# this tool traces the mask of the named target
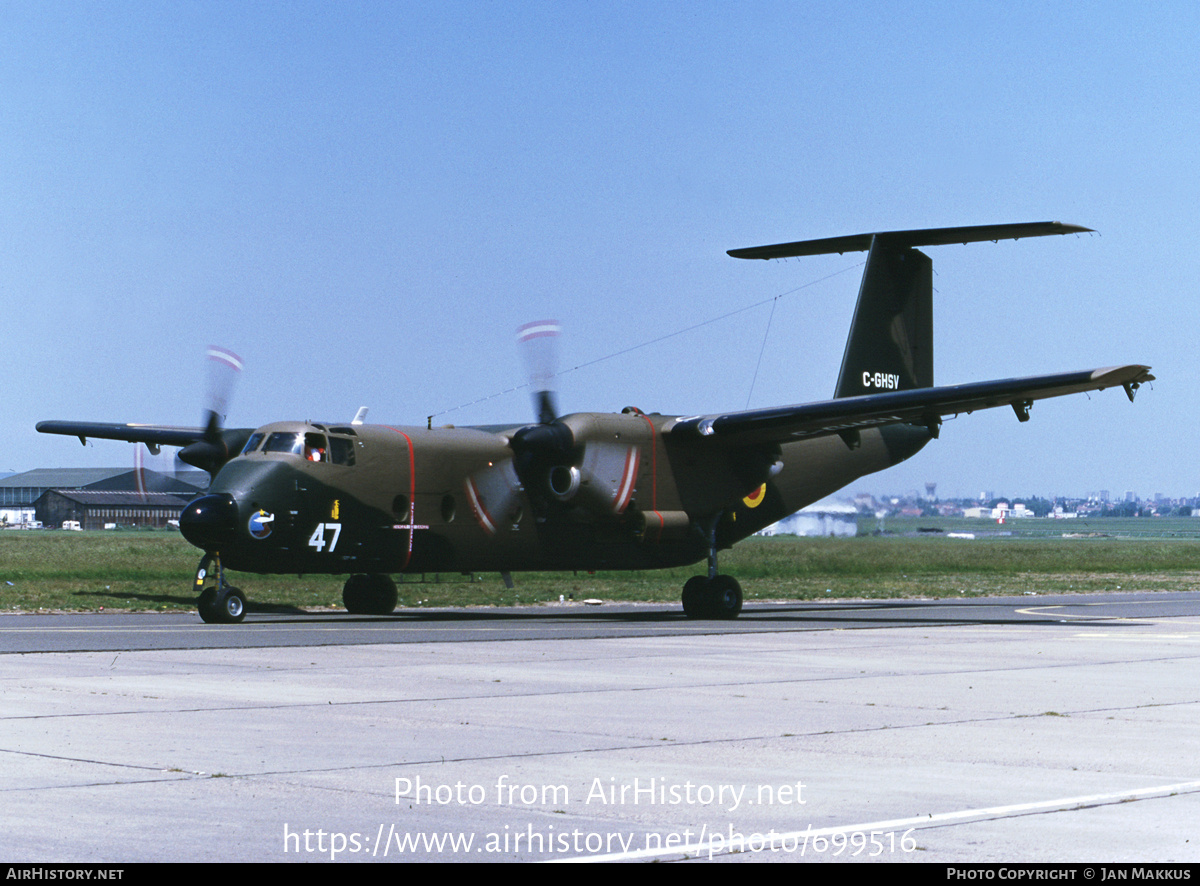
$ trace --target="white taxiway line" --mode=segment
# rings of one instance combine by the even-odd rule
[[[582,856],[551,861],[567,863],[611,862],[652,858],[709,857],[747,851],[761,851],[788,846],[787,852],[798,851],[801,844],[809,846],[816,837],[826,840],[832,836],[846,834],[881,835],[914,829],[921,829],[974,820],[983,820],[1086,808],[1188,793],[1200,792],[1200,780],[1169,785],[1110,793],[917,816],[908,818],[814,829],[810,826],[804,830],[783,833],[774,831],[741,835],[737,846],[731,845],[730,839],[723,834],[707,839],[668,848],[651,848],[599,855]],[[750,849],[757,842],[758,848]]]

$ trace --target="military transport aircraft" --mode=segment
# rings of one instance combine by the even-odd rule
[[[254,429],[223,429],[223,388],[216,384],[204,428],[52,421],[37,424],[41,432],[182,447],[181,458],[213,475],[209,491],[189,504],[179,517],[183,536],[205,552],[195,576],[199,613],[206,622],[241,622],[247,599],[227,581],[225,571],[347,574],[342,600],[351,613],[387,614],[397,605],[396,573],[496,571],[511,587],[511,572],[540,570],[641,570],[707,562],[707,572],[687,580],[682,592],[683,611],[692,618],[736,618],[743,605],[738,581],[718,572],[717,552],[861,477],[906,460],[938,435],[943,417],[1009,405],[1023,423],[1037,399],[1120,386],[1131,400],[1140,385],[1153,379],[1146,365],[1129,365],[1061,374],[933,387],[932,261],[916,247],[1083,232],[1091,229],[1050,222],[873,233],[733,250],[731,257],[764,259],[866,250],[868,258],[833,400],[798,405],[705,415],[674,416],[625,408],[620,414],[580,413],[558,416],[547,384],[534,394],[538,420],[504,427],[396,427],[364,424],[362,410],[351,422],[277,422]],[[215,348],[209,361],[218,368],[239,369],[235,356]],[[522,328],[529,341],[554,331],[548,325]]]

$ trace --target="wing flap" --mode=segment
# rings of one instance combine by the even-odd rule
[[[713,438],[732,445],[781,443],[898,423],[920,424],[934,428],[942,417],[1002,406],[1013,406],[1023,421],[1031,401],[1119,386],[1124,387],[1131,398],[1139,385],[1154,379],[1146,365],[1130,365],[1077,372],[865,395],[805,404],[724,414],[681,418],[663,431],[676,438]]]

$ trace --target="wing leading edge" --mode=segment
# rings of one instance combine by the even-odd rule
[[[778,444],[806,438],[838,434],[853,447],[858,430],[898,423],[926,426],[935,438],[943,417],[1006,405],[1012,407],[1021,421],[1027,420],[1032,401],[1119,386],[1123,387],[1131,400],[1139,386],[1154,379],[1146,365],[1128,365],[1077,372],[863,395],[806,404],[679,419],[664,431],[677,438],[712,438],[730,445]]]

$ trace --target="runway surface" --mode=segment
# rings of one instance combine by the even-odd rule
[[[690,622],[668,606],[421,612],[381,618],[252,615],[240,626],[205,626],[194,615],[7,616],[0,621],[0,856],[13,861],[114,863],[153,860],[330,861],[630,859],[1159,862],[1200,861],[1200,595],[1166,593],[975,600],[756,605],[734,623]]]
[[[580,603],[532,607],[422,610],[401,610],[389,617],[353,616],[340,612],[276,615],[250,613],[241,625],[204,625],[196,614],[109,613],[0,616],[0,653],[238,648],[518,640],[536,640],[652,637],[974,624],[1059,624],[1082,620],[1118,624],[1129,618],[1176,618],[1200,613],[1200,594],[1113,594],[1097,596],[993,598],[937,601],[838,601],[803,603],[751,604],[736,621],[727,622],[687,620],[680,607],[668,604],[614,604],[591,606]]]

